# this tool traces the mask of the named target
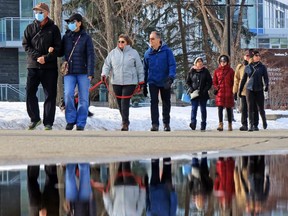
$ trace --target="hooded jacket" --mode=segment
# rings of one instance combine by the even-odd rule
[[[75,43],[80,35],[80,37],[76,45],[73,53],[68,63],[68,73],[71,74],[86,74],[89,76],[94,76],[95,56],[94,52],[94,48],[91,37],[88,35],[84,29],[83,29],[78,32],[73,32],[69,30],[67,31],[63,37],[62,42],[62,56],[64,53],[65,59],[67,62],[68,60],[71,52]]]
[[[138,52],[129,45],[126,45],[123,51],[117,47],[110,52],[106,58],[104,64],[102,68],[102,72],[101,76],[106,75],[111,77],[111,83],[115,85],[135,85],[139,83],[144,81],[144,76],[143,65],[139,56]]]
[[[195,67],[192,67],[188,74],[186,79],[186,83],[190,88],[191,92],[195,91],[197,89],[201,90],[199,91],[199,95],[200,99],[209,99],[209,95],[208,92],[212,85],[212,78],[209,71],[206,67],[204,67],[199,71],[197,71]]]
[[[213,84],[214,88],[218,90],[218,92],[215,98],[215,99],[216,106],[219,106],[227,108],[232,108],[234,105],[233,90],[234,76],[234,72],[232,68],[228,64],[223,67],[220,64],[219,66],[214,72],[213,80]]]
[[[59,29],[49,17],[48,20],[44,26],[40,26],[40,22],[36,21],[36,20],[32,23],[27,26],[24,32],[24,36],[22,41],[22,45],[24,49],[27,54],[27,68],[50,69],[57,69],[57,57],[59,54],[61,47],[61,35]],[[37,58],[43,56],[44,56],[45,60],[45,64],[41,64],[37,62]],[[53,53],[48,53],[48,48],[53,46],[54,50]]]
[[[176,71],[176,62],[173,54],[166,44],[162,43],[161,47],[157,50],[155,50],[151,47],[145,52],[144,57],[144,63],[145,83],[146,83],[155,85],[159,87],[164,87],[164,86],[167,81],[169,77],[173,80],[175,79]]]

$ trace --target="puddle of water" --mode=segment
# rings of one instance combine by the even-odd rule
[[[54,164],[29,166],[25,165],[0,167],[0,194],[2,198],[0,204],[0,216],[37,215],[78,216],[115,215],[119,216],[156,215],[166,216],[175,215],[260,215],[288,215],[288,177],[286,169],[288,162],[287,155],[244,155],[238,156],[232,153],[208,152],[204,153],[181,155],[172,158],[146,159],[135,161],[126,161],[115,163],[98,164],[92,163],[72,164]]]

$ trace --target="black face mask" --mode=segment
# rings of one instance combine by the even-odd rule
[[[244,60],[243,63],[245,66],[248,65],[248,61],[246,60]]]

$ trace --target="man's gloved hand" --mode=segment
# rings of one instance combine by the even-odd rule
[[[102,76],[101,77],[101,81],[104,82],[106,81],[106,76],[104,75]]]
[[[264,91],[267,92],[268,92],[268,86],[265,86]]]
[[[234,100],[237,101],[237,93],[234,93]]]
[[[170,89],[173,83],[173,78],[172,77],[168,77],[164,85],[164,89]]]

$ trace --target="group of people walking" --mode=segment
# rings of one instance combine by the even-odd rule
[[[228,123],[228,131],[232,131],[233,112],[234,102],[239,96],[241,103],[241,124],[240,131],[259,131],[258,125],[259,121],[258,111],[259,111],[263,124],[263,129],[267,129],[267,124],[264,106],[264,91],[268,92],[269,82],[268,75],[266,67],[261,63],[259,51],[250,49],[245,52],[243,63],[237,65],[235,73],[231,67],[229,61],[229,57],[226,55],[221,55],[218,60],[219,66],[214,72],[212,78],[209,71],[203,64],[203,60],[200,56],[195,59],[194,64],[191,68],[186,79],[186,83],[189,88],[188,91],[191,96],[191,103],[192,107],[191,116],[191,121],[190,126],[192,130],[196,130],[197,120],[196,121],[198,105],[201,109],[201,131],[205,131],[207,122],[207,112],[206,107],[209,96],[208,92],[213,84],[213,92],[215,96],[215,103],[218,108],[218,113],[219,125],[217,128],[218,131],[223,131],[223,111],[226,107]],[[249,128],[247,119],[249,116]],[[193,94],[196,90],[198,94]]]
[[[44,3],[40,3],[33,8],[35,16],[35,21],[26,27],[22,44],[27,54],[28,67],[27,88],[27,98],[26,102],[28,114],[30,118],[31,122],[28,129],[33,131],[41,122],[38,101],[36,94],[38,87],[41,83],[43,87],[45,95],[43,122],[46,130],[51,130],[54,122],[55,116],[58,72],[57,67],[57,57],[64,57],[67,66],[67,73],[64,77],[64,94],[66,126],[66,130],[72,130],[76,124],[76,130],[84,130],[87,120],[89,101],[89,92],[90,82],[94,75],[95,57],[92,40],[85,30],[81,14],[74,14],[66,20],[68,29],[62,39],[59,29],[49,17],[49,6]],[[172,51],[161,40],[161,35],[157,32],[152,32],[149,39],[151,47],[146,51],[144,59],[144,67],[138,52],[132,46],[132,41],[128,36],[123,34],[118,37],[118,46],[110,52],[105,60],[102,70],[101,79],[104,82],[109,75],[122,119],[122,131],[129,131],[129,112],[130,100],[137,85],[141,86],[146,97],[148,84],[151,97],[151,114],[152,124],[151,131],[159,131],[159,124],[158,95],[160,91],[163,104],[163,122],[165,131],[170,131],[171,88],[176,72],[176,63]],[[75,92],[77,90],[78,98],[78,105],[76,106],[74,98]]]
[[[27,65],[28,71],[26,91],[27,95],[26,106],[31,122],[28,129],[33,131],[41,122],[38,101],[36,94],[40,83],[43,87],[45,95],[43,123],[46,130],[51,130],[55,119],[58,71],[57,66],[57,57],[64,57],[65,63],[64,86],[65,118],[67,123],[66,130],[72,130],[76,124],[76,130],[84,130],[88,115],[90,82],[94,76],[95,60],[95,55],[92,40],[85,30],[82,16],[77,13],[66,19],[68,29],[62,39],[59,29],[49,17],[49,6],[44,3],[40,3],[33,8],[35,16],[35,21],[26,27],[22,44],[27,54]],[[137,86],[141,86],[143,94],[147,96],[149,90],[151,101],[150,111],[151,117],[151,131],[159,131],[159,92],[162,100],[162,118],[164,131],[170,131],[171,87],[176,75],[176,62],[172,50],[162,41],[160,32],[152,31],[149,37],[150,46],[144,55],[143,64],[137,51],[132,48],[132,42],[128,35],[122,34],[118,37],[118,44],[107,56],[102,68],[101,79],[104,83],[109,76],[122,120],[122,131],[129,131],[129,112],[130,100]],[[263,128],[267,129],[264,107],[264,98],[263,89],[268,92],[268,77],[266,68],[260,61],[259,52],[251,50],[245,56],[245,62],[237,66],[235,75],[229,63],[229,58],[226,54],[219,57],[219,67],[214,71],[213,80],[209,71],[204,65],[202,57],[197,57],[186,79],[186,83],[193,98],[190,99],[192,107],[190,129],[195,130],[197,126],[197,110],[199,105],[201,109],[201,131],[206,131],[207,115],[206,105],[209,98],[209,90],[213,84],[216,104],[218,108],[219,125],[217,130],[223,131],[223,111],[226,107],[228,119],[228,130],[232,132],[232,124],[234,100],[237,96],[241,97],[242,109],[242,126],[239,130],[248,130],[247,113],[249,114],[249,131],[258,130],[258,109],[263,121]],[[78,96],[78,103],[75,105],[75,91]]]

